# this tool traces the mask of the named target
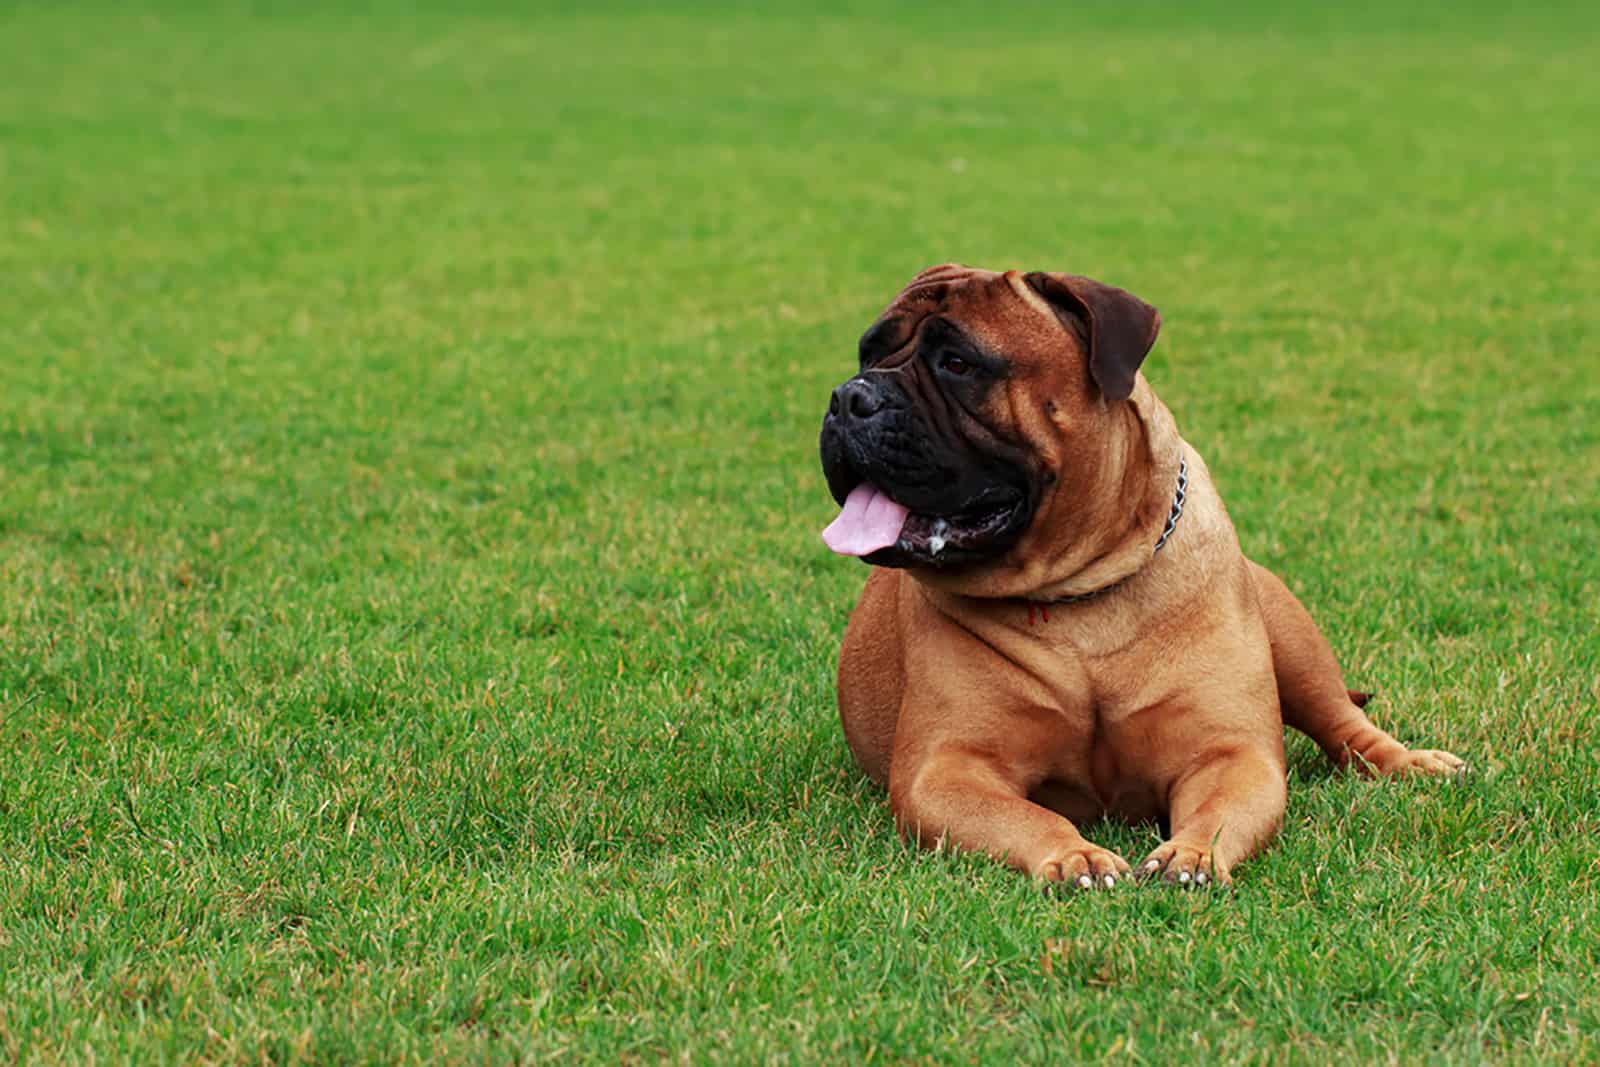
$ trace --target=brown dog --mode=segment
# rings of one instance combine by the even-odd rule
[[[1284,722],[1312,736],[1332,760],[1382,774],[1455,772],[1463,762],[1447,752],[1409,750],[1370,721],[1345,685],[1331,649],[1299,602],[1274,575],[1245,558],[1202,459],[1186,442],[1138,370],[1160,327],[1156,310],[1120,288],[1061,274],[982,271],[948,264],[918,274],[860,341],[861,372],[834,391],[820,446],[829,488],[845,509],[823,537],[836,550],[875,565],[846,632],[839,665],[838,702],[849,747],[870,777],[887,787],[898,824],[927,845],[942,841],[990,854],[1041,879],[1110,886],[1131,869],[1125,859],[1084,839],[1077,826],[1102,815],[1167,820],[1171,834],[1137,872],[1183,883],[1228,882],[1232,866],[1259,850],[1277,830],[1285,805]]]

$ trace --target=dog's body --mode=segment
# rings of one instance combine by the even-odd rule
[[[1333,654],[1305,610],[1275,576],[1245,558],[1205,466],[1137,370],[1159,327],[1154,310],[1125,293],[1082,279],[940,267],[919,275],[863,340],[863,372],[842,387],[823,434],[824,465],[846,512],[828,533],[848,552],[897,569],[874,569],[847,629],[839,666],[839,709],[850,748],[870,777],[887,787],[898,824],[919,839],[984,851],[1040,878],[1106,885],[1131,870],[1123,859],[1086,841],[1075,826],[1103,815],[1168,821],[1171,836],[1140,867],[1182,883],[1222,879],[1275,833],[1285,804],[1284,722],[1307,732],[1338,764],[1353,760],[1379,773],[1452,771],[1462,764],[1447,753],[1408,750],[1371,723],[1345,687]]]

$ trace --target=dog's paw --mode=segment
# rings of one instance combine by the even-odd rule
[[[1117,854],[1089,843],[1085,842],[1051,854],[1037,864],[1033,872],[1034,877],[1050,883],[1062,883],[1084,890],[1113,888],[1130,876],[1131,868],[1127,861]]]
[[[1226,886],[1231,884],[1231,876],[1227,868],[1216,863],[1209,848],[1196,848],[1168,840],[1151,853],[1138,868],[1137,877],[1143,880],[1160,878],[1167,882],[1187,888],[1197,888],[1214,884]]]
[[[1380,766],[1374,768],[1379,775],[1396,777],[1417,775],[1441,777],[1459,776],[1468,772],[1469,766],[1465,761],[1449,752],[1440,750],[1405,750],[1402,754],[1388,759]]]

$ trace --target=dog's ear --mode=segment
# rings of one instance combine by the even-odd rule
[[[1059,316],[1070,315],[1087,327],[1089,371],[1101,393],[1109,403],[1124,400],[1131,394],[1139,368],[1155,341],[1160,330],[1160,315],[1156,309],[1128,292],[1088,278],[1057,273],[1033,272],[1025,276],[1026,283],[1046,301]]]

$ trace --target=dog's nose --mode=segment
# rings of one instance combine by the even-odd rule
[[[834,390],[829,407],[830,416],[858,420],[866,420],[885,407],[885,398],[882,388],[859,377],[847,381]]]

